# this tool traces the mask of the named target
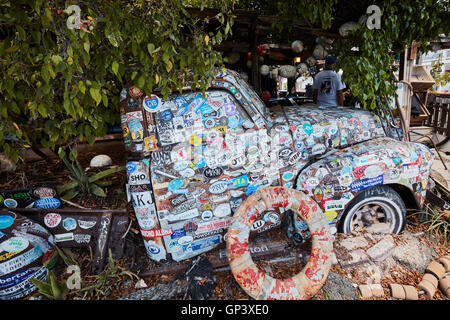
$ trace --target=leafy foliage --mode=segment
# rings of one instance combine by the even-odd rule
[[[69,290],[65,282],[59,283],[54,274],[50,269],[48,272],[48,283],[34,278],[29,281],[39,289],[38,294],[50,300],[65,300]]]
[[[311,51],[315,44],[315,37],[311,38],[308,34],[293,34],[292,29],[293,22],[300,17],[306,18],[312,30],[319,28],[337,34],[340,26],[344,23],[350,21],[358,22],[361,15],[366,13],[368,5],[377,5],[381,10],[381,29],[370,29],[364,24],[344,38],[340,37],[334,41],[334,55],[338,57],[339,62],[337,67],[343,69],[342,79],[351,90],[355,98],[363,104],[365,108],[371,109],[375,108],[377,97],[390,96],[395,95],[394,61],[397,55],[402,52],[415,40],[422,51],[428,50],[427,41],[436,39],[439,34],[450,34],[449,8],[448,1],[432,0],[384,0],[368,1],[364,0],[350,1],[343,0],[323,1],[314,1],[292,0],[283,1],[255,0],[245,0],[239,2],[244,8],[257,9],[273,15],[280,15],[276,25],[282,32],[274,36],[284,40],[289,40],[299,39],[304,41]]]
[[[77,153],[76,149],[71,149],[68,157],[63,149],[59,147],[58,154],[66,166],[71,171],[72,175],[68,177],[72,181],[57,187],[58,194],[62,195],[63,199],[69,200],[79,195],[83,196],[87,194],[93,194],[102,197],[106,197],[106,194],[102,188],[111,184],[111,181],[102,181],[100,180],[120,171],[125,170],[125,166],[123,166],[107,169],[89,177],[81,166],[77,158]]]
[[[435,0],[399,1],[390,1],[374,1],[381,8],[381,29],[370,29],[363,25],[357,30],[352,32],[345,38],[338,41],[336,49],[339,60],[338,66],[343,69],[342,80],[349,85],[353,93],[363,103],[366,108],[372,109],[376,108],[376,98],[384,96],[394,96],[396,88],[394,74],[396,68],[394,64],[395,56],[405,50],[415,40],[422,51],[426,51],[428,47],[428,41],[436,38],[440,33],[449,33],[448,8],[444,2]],[[355,52],[353,48],[359,48]]]
[[[218,21],[216,30],[205,30],[205,24],[211,19],[195,17],[186,10],[187,6],[219,5],[219,1],[190,1],[166,0],[155,1],[135,0],[80,1],[42,0],[14,0],[0,2],[0,21],[2,28],[0,36],[0,134],[5,138],[0,140],[0,152],[5,152],[17,162],[22,145],[42,146],[55,150],[56,146],[85,138],[92,144],[96,136],[103,136],[106,132],[106,123],[119,123],[119,91],[123,85],[133,82],[148,94],[156,87],[165,95],[188,84],[205,90],[213,76],[215,64],[221,66],[222,56],[212,48],[230,34],[232,21],[230,13],[234,0],[220,1],[220,11],[213,19]],[[67,24],[70,15],[63,11],[71,5],[80,5],[81,29],[68,29]],[[75,18],[71,12],[70,19]]]
[[[443,72],[442,74],[444,64],[442,61],[442,57],[443,56],[439,55],[438,60],[431,63],[431,68],[430,73],[431,75],[434,79],[436,83],[436,87],[438,88],[446,86],[446,84],[450,82],[450,73],[448,72]]]
[[[438,207],[427,203],[421,211],[417,212],[422,219],[422,223],[428,226],[427,229],[428,234],[437,236],[435,238],[443,242],[444,245],[448,245],[450,241],[450,211],[442,209]]]

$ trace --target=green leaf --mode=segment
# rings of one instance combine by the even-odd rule
[[[95,195],[102,197],[106,197],[106,195],[102,188],[101,189],[98,185],[94,184],[90,184],[91,192]]]
[[[125,170],[125,166],[118,166],[120,167],[112,168],[108,169],[100,172],[90,177],[89,177],[88,181],[90,182],[94,182],[98,180],[102,179],[108,176],[124,170]]]
[[[84,95],[86,91],[86,87],[83,81],[80,80],[78,83],[78,87],[80,91],[81,91]]]
[[[31,280],[30,278],[30,282],[38,288],[40,294],[44,295],[48,298],[52,299],[53,298],[53,294],[51,286],[49,283],[45,282],[35,278],[32,278]]]
[[[75,190],[69,190],[65,195],[60,198],[62,198],[66,200],[70,200],[74,198],[79,194],[79,190],[73,189]]]
[[[116,75],[118,74],[119,66],[118,62],[117,61],[113,61],[111,68],[114,74]]]
[[[63,185],[60,185],[56,187],[58,194],[61,194],[68,190],[69,190],[78,186],[79,184],[79,182],[77,181],[71,181],[73,182],[69,182]]]
[[[101,98],[102,98],[100,93],[100,89],[94,88],[90,88],[90,94],[91,96],[95,101],[97,105],[100,104],[101,100]]]
[[[87,41],[83,43],[83,46],[86,52],[89,53],[90,47],[90,43]]]
[[[61,56],[57,55],[53,55],[51,59],[55,66],[59,65],[63,60],[63,58]]]

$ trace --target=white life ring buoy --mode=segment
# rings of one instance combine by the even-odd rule
[[[293,189],[281,187],[269,187],[260,189],[245,200],[236,211],[233,217],[232,224],[229,228],[226,246],[228,259],[231,270],[236,280],[246,293],[255,299],[268,300],[302,300],[309,299],[315,295],[322,286],[326,279],[332,264],[333,245],[331,232],[327,221],[322,211],[314,200],[302,192]],[[310,259],[301,272],[294,276],[284,280],[276,279],[264,273],[254,264],[249,251],[249,235],[251,227],[260,214],[269,209],[279,207],[292,210],[306,222],[311,233],[312,245]]]

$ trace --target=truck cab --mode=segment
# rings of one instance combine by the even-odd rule
[[[130,157],[126,167],[128,179],[127,189],[149,257],[156,261],[171,259],[178,261],[189,258],[210,250],[226,240],[233,213],[245,199],[261,187],[282,186],[302,191],[315,200],[322,209],[333,233],[354,231],[365,229],[381,232],[399,233],[404,228],[406,208],[421,208],[424,202],[433,156],[429,149],[422,144],[399,141],[387,136],[377,115],[369,111],[350,107],[288,106],[269,109],[237,72],[226,69],[218,73],[207,92],[185,90],[181,93],[172,93],[166,101],[157,91],[148,96],[134,85],[123,89],[120,96],[121,122],[125,145]],[[262,213],[252,226],[252,233],[260,233],[282,225],[282,215],[290,215],[287,230],[288,236],[296,242],[303,242],[309,238],[307,226],[293,214],[277,208]]]

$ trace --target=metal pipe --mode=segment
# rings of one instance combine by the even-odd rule
[[[415,134],[417,134],[423,137],[425,137],[429,139],[433,145],[445,169],[448,170],[447,166],[445,164],[444,160],[443,160],[441,155],[440,154],[438,149],[433,141],[429,136],[416,132],[412,130],[409,131]]]

